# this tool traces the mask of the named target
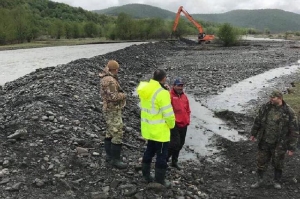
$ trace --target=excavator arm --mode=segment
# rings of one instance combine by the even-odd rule
[[[203,33],[203,30],[201,25],[196,22],[188,12],[183,9],[183,6],[180,6],[176,15],[176,16],[173,27],[173,31],[176,31],[177,26],[179,21],[181,12],[185,15],[187,19],[193,23],[197,28],[199,32],[199,33]]]
[[[198,35],[198,43],[204,42],[208,41],[209,42],[214,39],[214,35],[206,35],[203,31],[203,30],[202,26],[198,23],[193,18],[187,11],[183,9],[183,6],[180,6],[176,15],[174,22],[173,28],[173,32],[175,32],[179,22],[181,12],[182,13],[183,13],[189,21],[190,21],[195,25],[198,30],[199,34]]]

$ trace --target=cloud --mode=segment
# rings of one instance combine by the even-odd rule
[[[75,7],[81,7],[87,10],[99,10],[104,9],[109,7],[125,5],[126,4],[137,3],[150,5],[162,8],[173,12],[177,12],[179,6],[183,6],[185,10],[192,14],[222,13],[238,9],[280,9],[293,12],[300,14],[300,0],[250,0],[238,0],[240,1],[232,0],[184,0],[169,0],[165,1],[159,0],[100,0],[102,1],[96,0],[53,0],[57,2],[62,2]]]

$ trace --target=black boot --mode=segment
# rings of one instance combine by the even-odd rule
[[[172,167],[177,168],[175,169],[181,170],[182,169],[178,164],[178,159],[177,161],[173,161],[172,159]]]
[[[171,166],[177,168],[175,169],[181,170],[181,168],[178,164],[179,151],[174,151],[172,157],[172,162]]]
[[[154,181],[154,177],[152,176],[151,176],[150,172],[151,168],[151,164],[149,163],[150,164],[146,163],[142,163],[142,171],[144,179],[149,183]]]
[[[263,183],[263,177],[264,171],[260,170],[257,170],[257,180],[253,185],[252,183],[251,188],[259,188]]]
[[[111,160],[111,139],[113,138],[105,138],[104,142],[104,146],[106,154],[106,162],[110,162]]]
[[[283,188],[281,186],[281,184],[282,170],[276,169],[274,171],[274,188],[279,189]]]
[[[161,184],[168,188],[171,187],[171,183],[167,180],[165,180],[166,174],[166,169],[156,168],[155,169],[155,180],[156,182]]]
[[[115,167],[119,169],[126,169],[127,167],[127,165],[121,161],[121,151],[122,145],[120,144],[115,144],[111,143],[111,155],[112,159],[111,164]]]

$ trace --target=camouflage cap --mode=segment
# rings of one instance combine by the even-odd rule
[[[272,98],[277,97],[282,97],[283,95],[281,91],[277,90],[273,90],[269,96],[270,97]]]
[[[118,62],[114,60],[110,60],[107,65],[107,68],[111,70],[114,70],[119,68],[119,66]]]

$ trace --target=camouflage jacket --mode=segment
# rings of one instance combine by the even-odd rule
[[[281,110],[281,116],[277,121],[280,131],[278,132],[277,141],[276,143],[281,145],[284,149],[294,151],[296,148],[299,133],[298,126],[298,120],[296,115],[293,109],[287,104],[283,101],[283,104]],[[258,114],[255,119],[254,123],[251,130],[251,135],[257,138],[259,144],[261,142],[264,135],[266,126],[267,124],[267,120],[268,114],[273,105],[269,102],[265,104],[259,109],[259,110]]]
[[[125,106],[126,102],[126,95],[123,91],[118,82],[117,77],[112,74],[109,71],[105,70],[99,75],[101,79],[100,82],[100,94],[102,98],[103,102],[103,109],[104,111],[111,110],[117,110],[121,109]]]

